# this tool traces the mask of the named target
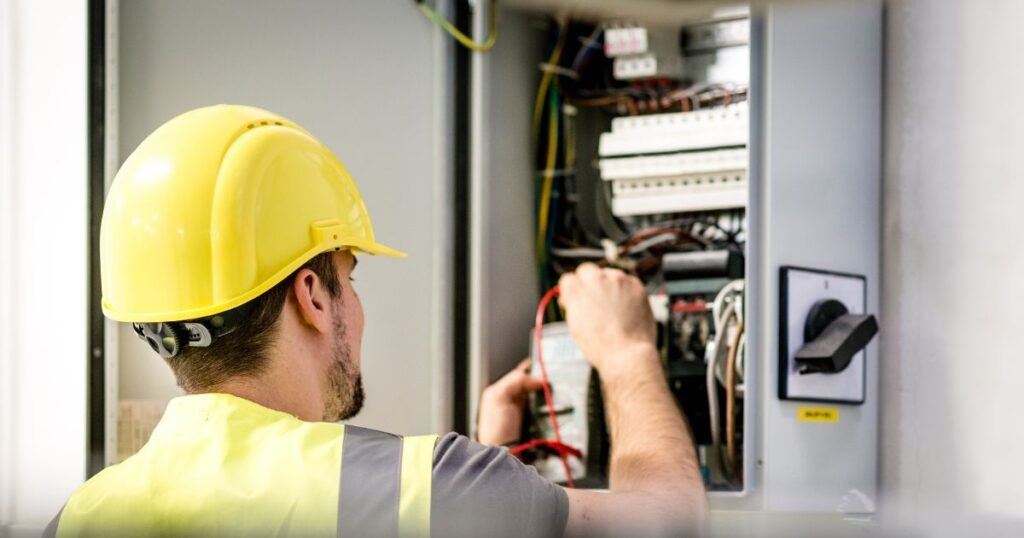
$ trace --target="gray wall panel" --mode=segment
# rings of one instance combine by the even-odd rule
[[[281,113],[307,128],[335,151],[356,179],[372,215],[378,239],[410,253],[408,260],[366,258],[355,275],[367,315],[363,346],[363,371],[368,394],[367,407],[354,422],[401,433],[429,432],[444,425],[436,400],[445,396],[436,387],[445,386],[442,353],[448,328],[442,305],[448,303],[447,276],[438,271],[449,248],[445,225],[448,218],[446,193],[448,149],[443,105],[449,97],[442,91],[446,69],[437,40],[442,36],[410,2],[312,0],[300,2],[254,1],[184,1],[134,0],[121,3],[120,36],[120,139],[122,159],[153,129],[174,115],[197,106],[223,102],[253,104]],[[121,394],[123,398],[169,397],[176,390],[164,365],[123,331]]]

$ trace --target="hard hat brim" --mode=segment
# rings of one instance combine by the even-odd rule
[[[357,242],[360,244],[354,244],[350,245],[350,248],[357,253],[363,253],[388,257],[401,258],[407,257],[406,253],[376,242]]]

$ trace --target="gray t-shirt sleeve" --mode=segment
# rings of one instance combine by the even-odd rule
[[[563,489],[539,475],[534,468],[527,466],[509,454],[507,448],[482,445],[454,432],[440,437],[435,445],[432,480],[431,535],[440,537],[485,536],[506,537],[519,536],[542,537],[557,537],[563,535],[568,515],[568,497]]]

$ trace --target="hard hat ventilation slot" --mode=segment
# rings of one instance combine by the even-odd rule
[[[264,120],[264,121],[250,123],[246,127],[247,130],[250,130],[258,126],[266,126],[270,125],[283,126],[283,123],[279,121]]]

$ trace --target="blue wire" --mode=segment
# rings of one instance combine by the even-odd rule
[[[603,30],[594,40],[584,43],[584,47],[578,52],[572,64],[571,68],[574,72],[578,70],[579,66],[589,53],[597,49],[604,36]]]

